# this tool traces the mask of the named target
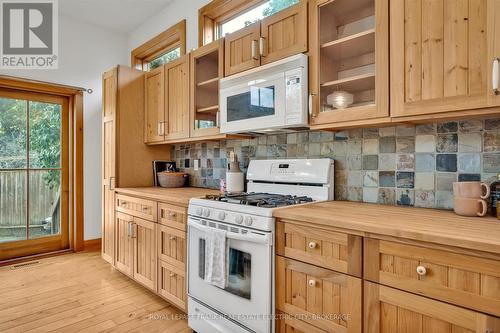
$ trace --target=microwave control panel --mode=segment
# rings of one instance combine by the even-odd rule
[[[286,125],[296,125],[307,124],[307,111],[304,110],[306,103],[303,97],[304,96],[303,89],[308,89],[307,84],[307,79],[304,74],[306,73],[302,67],[285,72],[286,98]]]

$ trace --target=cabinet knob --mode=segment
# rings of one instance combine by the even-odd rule
[[[172,212],[169,212],[169,217],[174,218],[176,217],[176,213]]]
[[[308,282],[308,285],[311,287],[315,287],[316,285],[316,281],[314,279],[310,279]]]
[[[425,267],[423,266],[417,266],[416,271],[418,275],[422,276],[426,275],[427,271]]]
[[[170,240],[176,240],[176,236],[170,236]]]
[[[315,249],[317,247],[317,243],[312,241],[310,243],[309,241],[308,247],[311,249]]]
[[[177,275],[174,273],[170,273],[169,277],[170,275],[170,277],[174,277]]]

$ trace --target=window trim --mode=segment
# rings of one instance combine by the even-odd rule
[[[199,9],[198,28],[198,43],[200,47],[210,43],[220,38],[219,33],[219,25],[225,21],[227,21],[250,9],[254,8],[267,1],[268,0],[213,0],[208,4]]]
[[[136,48],[131,53],[131,67],[137,69],[144,70],[144,64],[149,61],[162,54],[170,51],[176,48],[180,48],[180,54],[181,56],[186,54],[186,20],[184,19],[156,36],[152,38]]]

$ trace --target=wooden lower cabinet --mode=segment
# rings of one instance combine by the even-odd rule
[[[477,312],[402,291],[365,281],[364,288],[364,333],[436,333],[441,332],[492,333],[500,331],[500,319]]]
[[[186,266],[186,232],[172,228],[166,227],[162,225],[158,225],[158,233],[157,231],[158,239],[158,253],[159,259],[168,262],[172,265],[180,269],[185,270]]]
[[[350,333],[361,332],[362,314],[362,279],[307,264],[280,256],[276,256],[276,295],[277,309],[290,315],[299,317],[305,322],[327,332],[341,332]]]
[[[133,277],[133,262],[134,254],[133,245],[132,232],[133,217],[129,215],[124,214],[120,212],[116,212],[115,217],[115,265],[116,269],[128,276]]]
[[[186,208],[168,204],[162,203],[158,203],[158,222],[163,225],[164,225],[181,230],[186,230],[187,212]]]
[[[276,333],[326,333],[327,331],[317,328],[316,327],[306,323],[287,314],[279,312],[276,313],[275,330]]]
[[[134,229],[132,238],[134,242],[134,265],[133,278],[135,280],[153,291],[156,291],[157,267],[156,235],[156,223],[136,218],[134,218]]]
[[[173,304],[187,312],[187,301],[186,278],[185,270],[176,267],[162,260],[158,260],[158,284],[157,288],[158,294]]]

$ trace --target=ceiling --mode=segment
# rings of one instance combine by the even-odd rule
[[[72,17],[81,21],[119,32],[124,33],[129,33],[144,22],[149,18],[172,2],[174,0],[63,0],[59,2],[59,10],[61,15]]]

